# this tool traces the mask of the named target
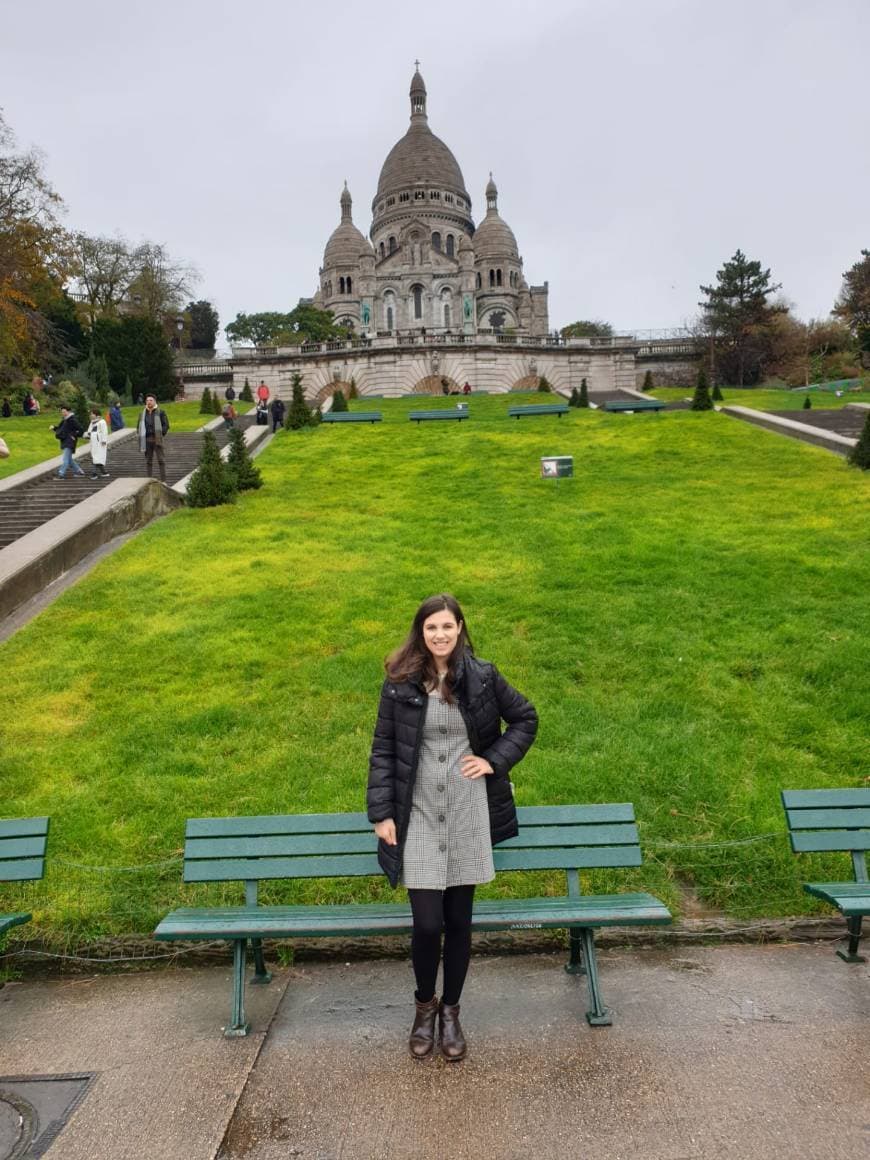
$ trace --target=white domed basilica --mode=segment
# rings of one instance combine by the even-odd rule
[[[340,196],[341,219],[325,248],[315,305],[333,312],[337,320],[362,335],[509,333],[536,336],[548,334],[548,286],[528,286],[514,233],[499,214],[497,188],[491,176],[486,188],[486,216],[475,228],[471,201],[459,166],[451,150],[428,127],[426,88],[418,68],[410,87],[411,116],[408,130],[387,155],[372,204],[370,242],[353,223],[351,195],[346,186]]]

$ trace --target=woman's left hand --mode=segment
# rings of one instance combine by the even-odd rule
[[[487,760],[473,754],[463,756],[460,762],[460,771],[463,776],[470,779],[474,779],[494,773],[493,768]]]

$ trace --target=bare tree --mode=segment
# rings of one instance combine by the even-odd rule
[[[137,272],[128,289],[128,295],[137,312],[158,321],[171,312],[181,310],[183,303],[191,297],[193,288],[200,280],[198,269],[187,263],[172,259],[163,245],[156,243],[144,243],[135,250]]]
[[[73,235],[74,276],[81,293],[85,295],[88,305],[89,321],[92,326],[98,315],[110,315],[116,312],[118,305],[126,298],[131,284],[140,271],[140,262],[137,254],[123,237],[95,237],[79,232]]]

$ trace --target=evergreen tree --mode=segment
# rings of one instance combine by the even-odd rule
[[[751,261],[738,249],[732,258],[716,273],[716,285],[699,287],[707,299],[700,304],[706,328],[715,336],[717,368],[724,381],[741,386],[757,382],[762,377],[764,360],[768,353],[773,321],[786,308],[768,304],[768,298],[781,287],[771,283],[770,270],[763,270],[759,261]]]
[[[311,420],[311,426],[315,427],[321,424],[323,420],[322,411],[320,405],[312,411]]]
[[[697,383],[691,405],[691,409],[697,411],[705,411],[713,409],[713,404],[709,390],[707,376],[705,371],[702,367],[698,374]]]
[[[246,377],[244,381],[244,385],[239,396],[240,401],[247,402],[253,402],[253,396],[248,378]]]
[[[123,392],[124,390],[123,399],[124,404],[128,405],[132,405],[133,401],[133,386],[129,374],[125,377]]]
[[[211,401],[212,413],[216,416],[221,415],[222,411],[222,405],[217,391],[215,391]]]
[[[212,414],[212,394],[210,389],[207,385],[203,391],[199,411],[200,414]]]
[[[537,391],[544,393],[551,393],[552,389],[551,385],[545,375],[540,377],[538,381]]]
[[[581,383],[578,406],[582,408],[589,408],[588,390],[587,381],[585,377],[583,377]]]
[[[79,425],[83,431],[89,426],[90,420],[89,405],[86,396],[79,387],[75,391],[69,404]]]
[[[348,400],[354,400],[359,398],[359,393],[355,382],[355,378],[353,376],[350,381],[350,386],[348,396]]]
[[[291,378],[292,392],[292,400],[285,419],[285,428],[289,430],[298,430],[313,425],[312,412],[304,396],[301,373],[295,372]]]
[[[342,391],[339,389],[333,393],[332,402],[332,412],[344,412],[348,411],[348,404]]]
[[[652,390],[654,385],[652,373],[650,369],[647,369],[645,373],[642,386],[642,390],[645,392]]]
[[[243,491],[253,489],[259,489],[262,485],[262,480],[259,468],[254,464],[247,445],[244,434],[240,428],[233,426],[230,432],[229,443],[230,449],[227,462],[229,468],[234,474],[238,490]]]
[[[189,482],[187,492],[187,504],[193,507],[208,507],[235,502],[237,493],[237,482],[234,474],[222,460],[213,432],[204,432],[203,445],[198,465]]]
[[[802,404],[802,409],[811,409],[812,405],[810,396],[807,394],[804,399],[803,406]]]
[[[848,454],[848,461],[855,466],[863,470],[870,470],[870,413],[867,414],[862,432],[855,447]]]
[[[719,402],[724,400],[721,390],[717,382],[713,387],[711,397],[714,402]]]
[[[580,397],[576,386],[573,386],[571,392],[569,403],[569,407],[579,407],[580,403]]]

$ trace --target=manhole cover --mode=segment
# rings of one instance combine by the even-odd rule
[[[0,1160],[38,1160],[55,1140],[85,1094],[92,1078],[90,1074],[54,1076],[29,1076],[0,1077]]]

